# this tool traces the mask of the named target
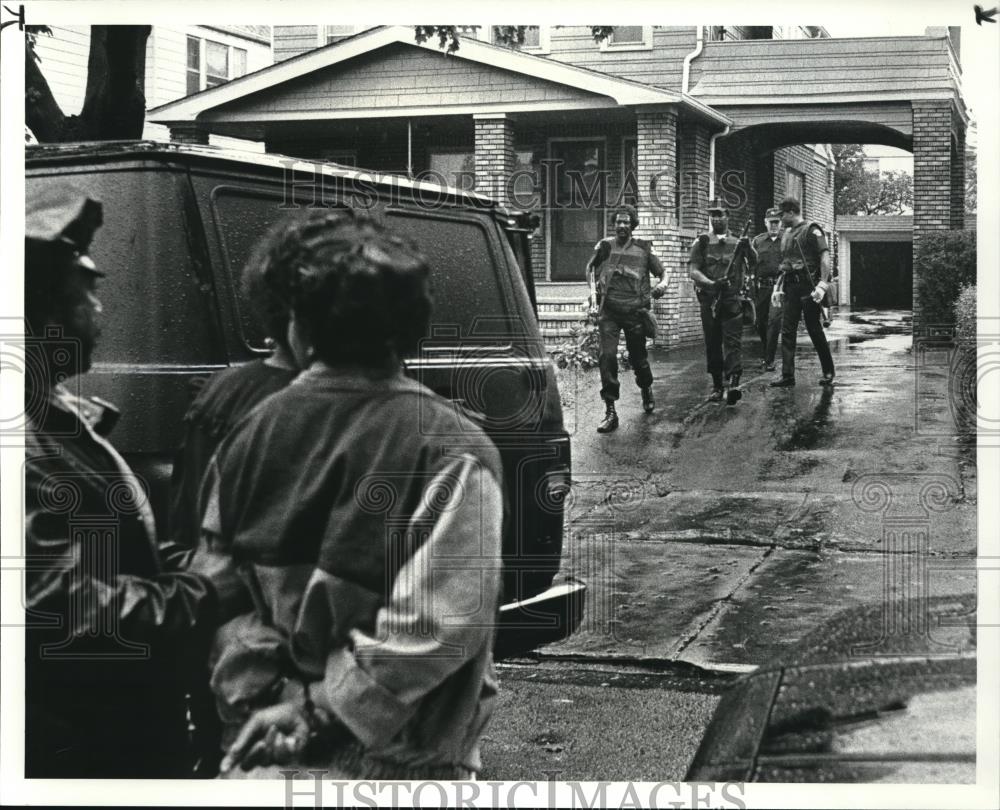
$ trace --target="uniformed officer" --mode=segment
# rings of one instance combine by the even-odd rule
[[[65,183],[28,187],[25,227],[25,297],[30,373],[26,375],[25,496],[26,606],[31,617],[25,632],[25,776],[40,778],[164,778],[190,775],[183,663],[205,666],[189,657],[200,635],[247,607],[247,593],[235,572],[212,567],[216,561],[199,553],[185,570],[186,555],[156,540],[155,522],[144,487],[104,435],[109,427],[105,405],[72,395],[61,380],[90,369],[102,310],[97,294],[97,281],[104,275],[88,254],[89,245],[102,220],[102,204]]]
[[[795,354],[799,319],[804,319],[807,331],[819,358],[822,370],[821,385],[832,385],[835,377],[834,365],[830,349],[821,322],[821,303],[830,285],[832,263],[830,252],[823,229],[818,223],[804,220],[801,214],[800,202],[795,197],[785,197],[780,204],[782,223],[786,228],[781,240],[782,261],[780,265],[782,292],[774,297],[783,299],[783,311],[781,333],[782,357],[782,377],[771,383],[772,387],[790,387],[795,385]]]
[[[752,245],[757,255],[755,303],[757,319],[757,330],[760,338],[763,355],[762,364],[767,371],[775,371],[774,365],[781,325],[781,303],[772,306],[771,301],[775,285],[780,272],[779,267],[781,259],[781,211],[777,207],[768,209],[765,215],[766,230],[753,239]]]
[[[668,285],[668,276],[648,241],[631,237],[638,223],[638,214],[632,205],[623,205],[616,211],[614,220],[615,236],[606,238],[597,243],[586,270],[592,289],[596,287],[599,308],[598,323],[600,338],[599,366],[602,386],[601,395],[606,407],[605,417],[597,428],[597,432],[606,433],[615,430],[619,423],[615,407],[620,391],[617,359],[619,336],[624,329],[626,345],[637,384],[641,390],[643,410],[651,414],[655,406],[652,388],[653,377],[648,359],[646,343],[654,324],[650,310],[652,298],[662,297]],[[660,280],[651,290],[649,278],[651,274]]]
[[[742,309],[739,296],[746,272],[752,272],[757,258],[747,238],[739,239],[728,231],[728,210],[720,203],[714,200],[708,207],[710,231],[699,236],[692,245],[689,258],[689,275],[694,283],[699,304],[707,357],[707,369],[712,378],[712,392],[708,399],[718,403],[723,397],[725,383],[727,404],[735,405],[742,396],[740,381],[742,370]],[[747,248],[746,259],[731,267],[738,242],[744,242]]]

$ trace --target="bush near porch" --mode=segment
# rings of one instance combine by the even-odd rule
[[[931,232],[922,236],[915,269],[919,282],[919,297],[923,317],[928,324],[951,324],[956,322],[955,304],[963,287],[976,284],[976,235],[974,231],[958,230]]]
[[[954,320],[956,327],[955,337],[958,341],[969,342],[975,342],[977,335],[977,288],[975,284],[968,284],[962,286],[954,305]]]

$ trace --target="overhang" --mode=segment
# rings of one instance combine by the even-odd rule
[[[150,110],[148,117],[151,122],[165,125],[308,120],[358,119],[458,114],[517,113],[563,109],[589,109],[675,105],[684,108],[688,114],[703,118],[720,128],[730,123],[728,117],[691,96],[623,79],[512,49],[463,38],[458,53],[445,55],[435,43],[416,43],[412,26],[389,26],[377,28]],[[391,55],[398,63],[402,54],[418,72],[420,85],[414,86],[414,74],[385,68],[386,57]],[[369,82],[380,82],[374,94],[356,94],[358,76]],[[348,103],[334,92],[351,93]],[[430,54],[439,62],[428,62]]]

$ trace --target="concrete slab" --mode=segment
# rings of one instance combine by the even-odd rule
[[[564,553],[563,573],[583,579],[588,585],[586,608],[580,629],[567,640],[539,649],[539,656],[580,655],[628,659],[672,659],[710,618],[718,603],[734,591],[766,554],[766,549],[726,545],[699,545],[632,540],[613,533],[602,532],[599,526],[575,530]]]
[[[563,666],[558,674],[500,667],[499,676],[501,686],[494,721],[487,727],[482,743],[483,768],[478,781],[502,780],[665,781],[682,780],[720,698],[715,695],[685,691],[663,676],[624,676],[619,672],[588,673],[591,677],[577,678]],[[583,806],[604,806],[602,802],[593,802],[594,791],[589,789],[580,797]],[[544,805],[543,793],[536,804]]]
[[[838,548],[845,551],[900,552],[904,543],[917,543],[915,533],[926,532],[927,542],[920,546],[924,553],[936,555],[975,555],[977,547],[977,509],[974,503],[956,502],[950,494],[938,501],[929,499],[927,487],[940,487],[940,492],[955,491],[955,478],[933,475],[882,474],[859,481],[858,492],[851,496],[820,494],[809,494],[801,504],[799,511],[778,528],[773,538],[775,544],[786,548],[795,547]],[[865,502],[862,498],[867,490],[873,499]],[[889,499],[881,500],[888,493]]]
[[[918,555],[864,555],[777,549],[768,556],[678,657],[681,662],[709,668],[722,664],[760,665],[772,660],[839,611],[853,606],[925,594],[931,596],[974,592],[976,587],[975,558],[946,560]],[[896,629],[917,632],[920,628],[920,617],[903,617]]]

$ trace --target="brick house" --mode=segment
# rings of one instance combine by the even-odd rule
[[[205,143],[210,134],[261,140],[269,151],[419,176],[435,173],[459,185],[468,184],[508,205],[537,208],[544,216],[532,250],[540,300],[579,302],[585,294],[582,273],[595,241],[607,233],[607,211],[621,200],[639,204],[639,235],[648,238],[674,278],[668,294],[655,305],[661,346],[700,338],[695,296],[686,275],[686,259],[693,237],[707,227],[706,202],[714,194],[729,204],[734,231],[751,217],[753,233],[763,230],[763,212],[788,192],[802,198],[805,215],[833,231],[833,160],[825,142],[885,143],[915,154],[914,251],[922,230],[955,226],[953,200],[961,199],[966,111],[961,95],[957,32],[928,28],[928,36],[831,40],[822,28],[625,26],[598,44],[586,26],[530,27],[525,45],[516,49],[490,43],[490,26],[468,31],[457,54],[445,55],[435,41],[417,44],[411,26],[381,26],[357,32],[342,26],[275,26],[273,33],[275,65],[150,111],[150,120],[169,127],[172,138]]]

